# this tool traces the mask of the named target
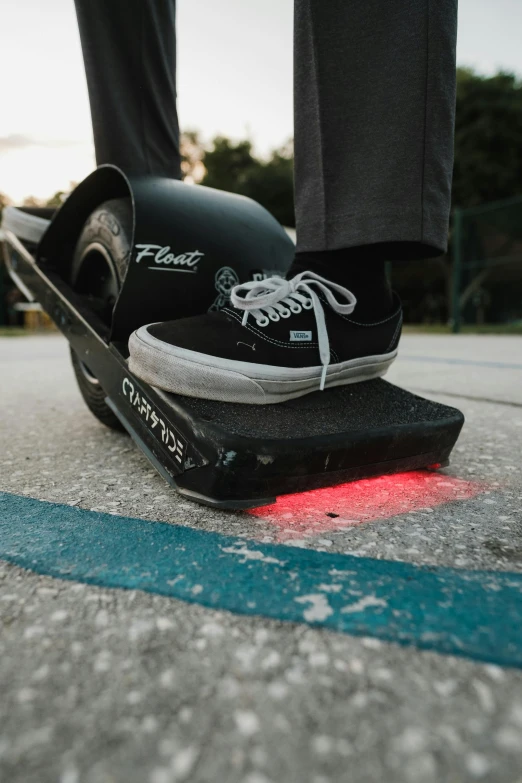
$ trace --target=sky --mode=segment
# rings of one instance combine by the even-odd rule
[[[0,190],[16,203],[30,195],[45,199],[60,189],[67,189],[70,181],[80,181],[95,167],[87,92],[73,0],[2,0],[0,19]],[[293,0],[177,0],[178,67],[178,110],[182,130],[198,129],[206,142],[219,132],[235,138],[251,137],[259,154],[264,155],[292,136],[292,43]],[[459,0],[458,64],[475,67],[480,73],[489,74],[500,68],[522,74],[522,0]]]

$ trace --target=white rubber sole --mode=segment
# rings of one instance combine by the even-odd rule
[[[129,370],[143,381],[169,392],[186,396],[229,402],[252,404],[273,404],[302,396],[319,389],[322,367],[290,368],[227,360],[198,353],[167,344],[149,334],[145,325],[132,334],[129,341]],[[397,356],[397,350],[386,354],[358,358],[329,366],[326,377],[325,388],[354,383],[383,376]]]

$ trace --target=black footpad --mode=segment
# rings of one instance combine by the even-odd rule
[[[280,404],[261,406],[224,403],[194,399],[161,393],[162,407],[175,431],[179,431],[187,442],[186,454],[195,453],[199,458],[184,460],[184,471],[172,471],[162,458],[156,459],[128,419],[124,422],[152,461],[181,493],[208,504],[225,508],[246,508],[271,502],[277,495],[303,491],[367,477],[447,464],[452,449],[463,425],[464,417],[458,410],[424,399],[382,380],[373,380],[313,394]]]

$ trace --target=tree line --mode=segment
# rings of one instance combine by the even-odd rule
[[[513,74],[501,72],[489,77],[482,76],[470,69],[460,68],[457,72],[457,88],[454,173],[452,198],[454,207],[467,207],[522,194],[522,82]],[[206,145],[197,131],[188,131],[181,135],[182,177],[189,181],[251,197],[263,205],[285,226],[295,227],[293,183],[293,144],[291,140],[274,150],[266,160],[256,155],[252,142],[248,139],[235,141],[221,134]],[[59,206],[67,194],[59,190],[46,203],[28,196],[25,204]],[[0,193],[0,208],[8,199]]]

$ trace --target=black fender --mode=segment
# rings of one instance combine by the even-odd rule
[[[233,285],[275,274],[284,275],[293,259],[294,245],[282,227],[267,210],[249,198],[198,185],[189,185],[177,180],[152,176],[128,177],[114,165],[100,167],[79,184],[57,213],[39,245],[37,261],[51,265],[66,279],[76,243],[86,220],[101,203],[114,198],[131,198],[133,217],[132,251],[122,287],[114,309],[111,340],[126,340],[133,330],[145,324],[195,315],[224,306]]]

